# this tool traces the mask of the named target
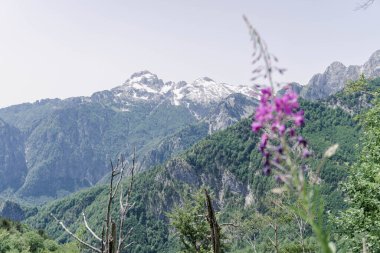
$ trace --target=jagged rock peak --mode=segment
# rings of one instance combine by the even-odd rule
[[[151,72],[146,70],[134,73],[130,78],[125,81],[124,84],[111,90],[111,92],[115,98],[109,98],[121,104],[129,102],[145,100],[149,102],[166,100],[171,101],[172,104],[177,105],[193,103],[198,104],[208,104],[218,102],[230,95],[230,94],[239,93],[249,96],[253,93],[253,88],[249,86],[236,86],[217,82],[208,77],[201,77],[190,83],[183,81],[178,82],[168,81],[164,82]]]
[[[157,77],[157,75],[149,71],[145,70],[143,71],[137,72],[131,75],[131,77],[123,84],[126,85],[136,83],[144,84],[150,86],[156,87],[158,88],[162,86],[163,85],[163,81]]]
[[[295,82],[292,82],[288,84],[284,87],[277,91],[277,95],[281,95],[285,94],[288,90],[290,90],[298,94],[298,96],[301,92],[303,88],[304,87],[300,84]]]
[[[377,50],[377,51],[373,53],[367,62],[363,65],[362,69],[362,73],[368,78],[375,78],[380,76],[380,50]]]
[[[204,78],[200,78],[196,80],[202,80],[208,82],[216,82],[214,80],[208,77],[202,77]]]
[[[194,86],[211,86],[217,84],[217,82],[216,82],[212,79],[208,77],[202,77],[200,78],[199,78],[193,81],[192,84]]]
[[[145,78],[143,77],[148,78],[157,78],[157,75],[147,70],[143,70],[143,71],[136,72],[131,75],[130,79],[139,78]]]
[[[376,50],[370,57],[369,60],[362,65],[353,65],[346,67],[343,63],[339,62],[334,62],[327,67],[326,71],[322,74],[317,74],[312,77],[309,82],[302,90],[301,94],[304,98],[312,100],[323,99],[327,97],[336,93],[344,88],[349,81],[353,81],[358,79],[362,73],[366,78],[375,78],[380,77],[380,50]]]
[[[332,72],[341,71],[346,69],[346,66],[342,63],[338,61],[335,61],[329,65],[326,70],[325,73]]]
[[[380,59],[380,49],[376,51],[370,56],[369,60],[376,59]]]

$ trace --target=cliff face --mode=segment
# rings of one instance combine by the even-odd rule
[[[24,139],[22,133],[16,128],[11,126],[0,119],[0,192],[6,190],[14,191],[18,189],[24,182],[27,173],[27,169],[25,157],[24,144]]]
[[[306,99],[313,100],[323,99],[338,92],[342,90],[349,81],[356,81],[362,73],[365,77],[370,79],[380,77],[380,50],[373,53],[367,62],[360,66],[354,65],[346,67],[345,65],[339,62],[335,62],[330,65],[323,74],[317,74],[313,76],[307,85],[303,88],[300,95]]]

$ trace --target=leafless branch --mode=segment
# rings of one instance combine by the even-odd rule
[[[268,236],[266,237],[269,239],[273,246],[276,246],[276,243]]]
[[[133,156],[132,161],[132,166],[130,170],[130,182],[125,199],[125,203],[123,205],[123,190],[121,190],[119,204],[120,202],[120,221],[119,228],[118,243],[117,252],[120,252],[125,239],[128,237],[132,230],[132,227],[127,233],[126,237],[123,236],[123,232],[122,228],[124,227],[124,222],[127,214],[130,209],[133,208],[135,203],[131,204],[129,202],[130,197],[132,193],[134,180],[135,166],[136,153],[136,149],[134,148]]]
[[[286,69],[277,67],[274,63],[278,63],[278,58],[273,55],[274,54],[269,53],[267,45],[265,41],[261,37],[258,32],[251,24],[246,16],[242,16],[248,28],[252,43],[253,47],[252,62],[253,67],[254,65],[254,69],[252,72],[253,76],[251,80],[254,81],[260,78],[267,79],[272,89],[274,88],[273,77],[273,73],[278,72],[276,73],[283,74]]]
[[[130,243],[123,247],[124,240],[129,237],[133,229],[131,227],[123,238],[124,221],[129,210],[134,207],[134,203],[130,204],[130,199],[133,187],[135,170],[135,150],[134,148],[132,167],[125,173],[127,166],[123,156],[119,156],[115,165],[112,160],[110,161],[111,169],[111,175],[109,187],[108,201],[106,211],[104,225],[103,223],[101,238],[91,229],[88,223],[84,212],[82,213],[84,225],[94,238],[101,242],[99,249],[82,240],[74,234],[60,221],[52,214],[51,215],[62,227],[66,232],[82,244],[95,251],[101,253],[120,253],[123,248],[128,247],[133,244]],[[117,236],[117,227],[111,215],[112,206],[116,195],[120,188],[120,203],[119,218],[120,222]],[[122,181],[125,174],[130,176],[130,180],[126,195],[125,197],[123,196]]]
[[[102,242],[102,239],[98,237],[95,233],[89,226],[86,219],[85,213],[83,212],[82,214],[85,226],[90,233],[99,241]]]
[[[271,224],[272,229],[273,227],[275,237],[274,241],[268,236],[269,239],[273,245],[275,249],[275,252],[278,253],[279,251],[278,235],[278,225],[276,223],[273,225]]]
[[[97,252],[101,253],[101,250],[100,250],[93,246],[87,243],[82,240],[68,229],[64,224],[63,222],[59,220],[51,213],[50,215],[54,218],[59,225],[70,235],[79,242],[89,248]]]
[[[116,194],[119,187],[121,180],[122,182],[124,171],[127,165],[124,160],[124,156],[120,156],[118,164],[120,168],[119,171],[116,172],[115,175],[116,176],[120,174],[119,178],[113,193],[112,196],[112,198],[114,198]]]
[[[374,0],[365,0],[365,1],[359,4],[358,5],[356,9],[354,10],[364,10],[368,8],[370,6],[376,1]]]

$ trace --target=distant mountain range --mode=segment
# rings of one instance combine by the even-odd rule
[[[14,196],[35,203],[47,201],[96,184],[106,176],[109,170],[109,161],[120,152],[130,156],[135,146],[137,151],[139,166],[144,170],[161,163],[188,148],[201,139],[210,134],[225,128],[252,114],[258,102],[253,94],[255,87],[245,86],[235,86],[223,83],[218,83],[207,77],[201,78],[189,83],[183,81],[177,82],[165,82],[149,71],[143,71],[134,74],[122,85],[110,90],[97,92],[89,97],[76,97],[63,100],[57,99],[47,99],[0,109],[0,196]],[[370,78],[380,76],[380,49],[362,66],[345,67],[342,63],[334,63],[328,67],[325,73],[315,75],[305,87],[293,82],[292,87],[305,98],[311,100],[324,98],[342,89],[347,81],[357,79],[361,73]]]
[[[302,87],[301,96],[305,98],[305,99],[314,100],[322,99],[334,94],[343,89],[349,80],[350,81],[357,80],[362,73],[366,78],[372,79],[380,76],[380,50],[378,50],[370,56],[369,60],[362,65],[351,65],[347,67],[340,62],[334,62],[329,66],[327,68],[323,74],[320,73],[313,76],[309,82],[306,86]]]
[[[200,78],[192,83],[180,82],[164,82],[155,75],[147,71],[143,71],[134,74],[122,85],[111,90],[96,92],[90,97],[76,97],[63,100],[57,99],[47,99],[0,109],[0,192],[5,196],[14,195],[32,202],[43,202],[98,183],[108,173],[109,161],[119,153],[125,153],[128,157],[136,146],[139,164],[143,170],[162,162],[176,153],[180,152],[207,135],[231,125],[251,114],[258,101],[249,95],[254,89],[217,83],[209,78]]]

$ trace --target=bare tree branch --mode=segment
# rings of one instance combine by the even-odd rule
[[[84,211],[82,214],[85,226],[90,233],[99,241],[102,242],[102,239],[98,237],[95,233],[89,226],[86,219]]]
[[[99,253],[120,253],[121,251],[124,240],[129,237],[133,229],[131,227],[123,238],[124,221],[129,210],[134,207],[134,203],[131,204],[129,200],[132,193],[135,170],[135,150],[134,148],[132,167],[124,173],[128,163],[125,163],[124,156],[119,156],[115,165],[112,160],[110,161],[111,169],[111,176],[110,181],[107,207],[105,217],[105,221],[103,224],[101,238],[91,229],[88,223],[84,211],[82,214],[84,223],[86,228],[96,240],[101,241],[101,246],[97,248],[82,240],[67,228],[62,221],[59,221],[52,213],[51,215],[62,227],[68,234],[85,246]],[[120,223],[118,229],[111,215],[112,207],[114,199],[119,189],[121,187],[119,217]],[[128,187],[126,196],[123,197],[122,181],[125,174],[130,176],[130,183]],[[129,247],[132,243],[132,242],[123,247],[124,248]],[[118,177],[116,183],[115,183],[117,175]]]
[[[366,9],[370,6],[376,1],[374,0],[365,0],[365,1],[359,4],[355,10],[361,10]]]
[[[108,200],[106,216],[105,233],[106,234],[105,247],[106,252],[109,252],[110,248],[111,236],[110,237],[111,230],[110,232],[111,226],[111,209],[113,198],[113,181],[116,174],[116,169],[111,160],[111,176],[109,190],[109,196]]]
[[[132,204],[129,203],[129,199],[132,193],[134,180],[135,164],[136,155],[135,154],[136,149],[134,148],[132,163],[132,166],[130,170],[130,184],[128,190],[127,189],[127,194],[125,198],[125,204],[123,204],[123,190],[121,190],[119,203],[120,201],[120,220],[119,229],[118,244],[117,251],[118,253],[121,251],[123,242],[124,242],[125,238],[129,236],[129,235],[132,230],[132,229],[129,230],[126,236],[126,237],[123,237],[123,232],[122,228],[124,227],[124,223],[127,213],[130,209],[134,207],[134,203]]]
[[[115,176],[119,174],[120,174],[120,176],[115,188],[115,189],[112,195],[112,198],[114,198],[116,194],[119,187],[121,180],[122,182],[125,166],[126,168],[126,163],[124,162],[124,158],[122,155],[119,160],[118,165],[120,165],[119,173],[118,171],[116,175],[115,173]],[[122,164],[119,164],[120,163]]]
[[[97,252],[101,253],[101,250],[100,250],[89,244],[80,239],[79,237],[74,234],[65,226],[63,222],[59,220],[51,213],[50,215],[55,219],[57,223],[59,223],[64,230],[70,235],[82,244],[91,249]]]

